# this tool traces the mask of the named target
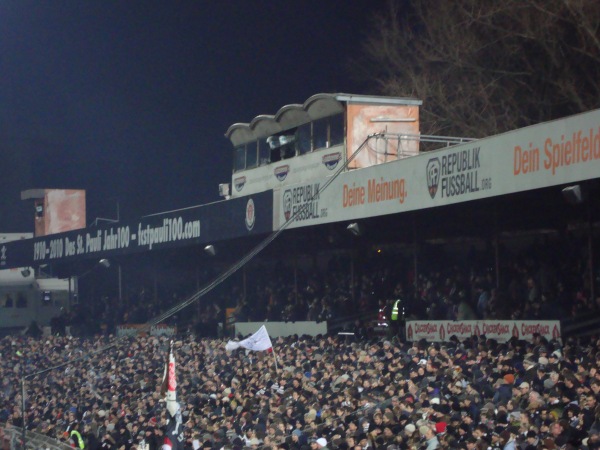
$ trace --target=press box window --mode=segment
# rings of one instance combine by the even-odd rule
[[[327,118],[323,118],[325,119],[320,119],[313,122],[313,149],[316,150],[326,148],[328,147],[328,122]]]
[[[271,162],[270,157],[270,151],[271,153],[270,147],[265,143],[267,142],[261,143],[259,140],[256,144],[258,147],[259,162],[260,166],[269,164]]]
[[[344,118],[343,114],[339,114],[330,118],[329,123],[330,146],[334,146],[336,145],[343,144],[344,140]]]
[[[299,126],[296,132],[296,140],[295,145],[297,154],[301,155],[307,153],[308,153],[312,150],[311,141],[311,136],[312,124],[308,123],[303,125]]]
[[[246,168],[246,147],[244,146],[239,146],[241,147],[237,147],[234,151],[234,171],[238,171],[243,170]]]
[[[250,143],[246,146],[246,169],[254,168],[257,167],[258,163],[258,149],[257,145],[254,142]]]
[[[273,162],[279,161],[294,157],[296,154],[296,148],[295,144],[296,138],[296,129],[292,129],[275,135],[269,136],[265,141],[270,150],[270,161]]]

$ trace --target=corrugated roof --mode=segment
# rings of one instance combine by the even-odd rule
[[[419,105],[423,103],[419,100],[407,98],[362,95],[338,93],[320,93],[312,96],[302,104],[292,104],[284,106],[274,115],[258,115],[249,123],[233,123],[224,134],[232,143],[234,147],[250,142],[256,141],[308,122],[331,116],[343,112],[347,103],[393,104],[406,105]]]

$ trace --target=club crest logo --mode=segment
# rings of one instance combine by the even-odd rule
[[[290,220],[291,215],[292,211],[292,193],[289,189],[284,192],[283,197],[283,206],[284,216],[286,221]]]
[[[555,325],[553,329],[552,334],[553,339],[557,339],[561,337],[560,332],[557,326]]]
[[[235,179],[234,180],[234,186],[237,192],[239,192],[242,190],[246,183],[246,178],[247,177],[243,176]]]
[[[274,170],[274,174],[276,178],[280,181],[284,181],[286,178],[289,172],[289,165],[285,165],[277,167]]]
[[[334,170],[337,166],[339,162],[341,159],[341,155],[340,151],[335,153],[327,154],[322,157],[322,162],[328,170]]]
[[[520,336],[518,328],[516,324],[514,324],[512,331],[512,336],[518,339]]]
[[[437,192],[440,180],[441,166],[440,162],[438,158],[433,158],[428,161],[426,169],[427,171],[427,184],[429,193],[432,199],[434,198]]]
[[[250,198],[247,203],[246,207],[245,222],[246,228],[250,231],[252,230],[255,224],[256,214],[255,210],[255,206],[253,200]]]

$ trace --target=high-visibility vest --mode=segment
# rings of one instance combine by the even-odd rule
[[[396,300],[393,306],[391,316],[391,320],[395,321],[398,320],[398,314],[399,310],[398,306],[401,300]]]
[[[72,436],[70,437],[75,436],[77,439],[78,446],[80,449],[84,449],[85,448],[85,444],[83,439],[80,433],[76,430],[72,430],[70,435]]]

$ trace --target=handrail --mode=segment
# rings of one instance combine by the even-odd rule
[[[25,438],[25,449],[36,450],[42,449],[59,450],[72,450],[71,446],[58,440],[42,434],[27,430],[26,429]],[[2,432],[0,435],[3,441],[9,441],[10,449],[13,450],[23,450],[22,435],[22,428],[9,424],[0,424],[0,429]],[[0,448],[4,448],[4,442],[0,442]]]
[[[565,319],[562,320],[562,336],[568,336],[581,337],[596,334],[600,325],[600,311],[595,313],[588,313]]]

